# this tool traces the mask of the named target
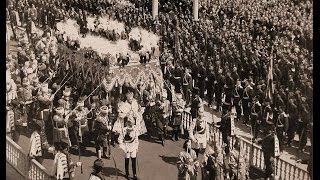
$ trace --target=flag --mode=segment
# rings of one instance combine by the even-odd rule
[[[273,56],[272,54],[269,64],[267,78],[267,85],[265,95],[265,99],[269,99],[272,103],[272,99],[274,91],[273,82]],[[271,52],[271,54],[273,50],[273,46]]]

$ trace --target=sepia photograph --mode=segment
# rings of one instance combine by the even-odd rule
[[[6,49],[6,125],[6,180],[313,180],[313,1],[309,0],[6,0]]]

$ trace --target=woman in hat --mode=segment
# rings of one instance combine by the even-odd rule
[[[139,140],[138,138],[139,134],[138,128],[135,124],[135,120],[134,117],[130,116],[129,116],[125,119],[127,119],[127,126],[123,128],[122,132],[121,132],[118,140],[119,144],[119,147],[124,151],[125,155],[125,165],[126,177],[128,180],[129,174],[129,160],[131,157],[132,165],[133,179],[137,180],[136,167],[136,158],[138,150]]]

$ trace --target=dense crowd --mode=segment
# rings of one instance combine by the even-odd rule
[[[61,50],[57,50],[55,44],[59,41],[59,37],[55,38],[52,33],[56,28],[56,22],[70,18],[76,19],[82,34],[88,32],[86,18],[90,15],[94,16],[107,14],[112,18],[124,23],[127,35],[132,27],[140,26],[161,36],[160,46],[161,52],[160,63],[164,78],[169,102],[164,94],[164,101],[154,101],[150,97],[155,96],[159,100],[159,95],[151,90],[156,87],[150,85],[142,97],[137,96],[146,107],[148,114],[144,114],[144,119],[154,119],[145,123],[149,132],[152,126],[157,126],[162,142],[166,134],[166,129],[159,128],[167,125],[169,121],[166,113],[161,115],[165,120],[159,124],[160,115],[164,108],[162,104],[172,104],[175,113],[173,117],[181,117],[180,110],[190,106],[192,117],[201,121],[203,111],[201,105],[203,100],[207,100],[210,107],[215,106],[218,111],[223,111],[220,126],[223,133],[223,141],[227,144],[225,149],[229,149],[231,145],[227,137],[231,136],[229,121],[231,108],[236,108],[236,120],[251,125],[253,138],[257,139],[261,129],[266,136],[270,135],[270,130],[264,127],[270,124],[274,127],[280,143],[280,150],[284,149],[285,143],[291,147],[295,133],[299,135],[299,150],[303,151],[307,143],[308,131],[312,128],[313,116],[312,95],[313,91],[312,64],[313,59],[312,50],[312,2],[302,3],[282,1],[277,7],[272,3],[263,4],[257,1],[214,2],[200,9],[200,21],[192,21],[192,3],[187,1],[175,3],[168,1],[164,2],[160,1],[159,16],[156,20],[152,19],[150,1],[144,1],[143,5],[138,3],[134,6],[113,6],[109,2],[93,0],[82,2],[70,0],[65,2],[57,0],[46,2],[39,0],[33,1],[21,1],[8,3],[7,18],[11,23],[11,27],[16,26],[25,25],[30,42],[21,42],[18,57],[9,56],[7,60],[7,66],[11,74],[10,88],[16,89],[34,86],[30,96],[42,97],[36,92],[40,89],[46,94],[48,88],[38,87],[38,81],[43,82],[49,79],[50,87],[58,92],[63,81],[61,77],[72,78],[68,85],[75,86],[71,99],[77,109],[79,104],[79,111],[84,111],[82,95],[88,95],[103,81],[92,74],[95,70],[105,74],[107,69],[99,70],[98,65],[91,66],[92,70],[84,72],[83,68],[87,63],[72,62],[65,57],[61,58]],[[39,42],[43,43],[43,47],[39,49],[34,42],[36,38],[32,38],[32,22],[44,29],[44,36]],[[53,98],[55,108],[64,105],[69,101],[68,88]],[[273,66],[272,70],[274,91],[273,97],[267,98],[266,91],[271,86],[267,77],[271,62]],[[181,122],[174,121],[171,139],[178,140]],[[32,122],[32,107],[28,101],[26,105],[28,113],[28,123]],[[65,44],[73,50],[78,50],[79,44],[75,43]],[[121,95],[117,92],[113,92],[110,104],[116,104],[115,97]],[[81,75],[78,79],[66,73],[71,69],[74,74]],[[71,134],[71,144],[77,144],[77,137]],[[45,108],[40,106],[40,110],[45,112],[50,104],[44,103]],[[126,165],[130,157],[135,162],[135,155],[130,154],[126,159]],[[73,126],[69,125],[70,132],[79,133]],[[191,130],[189,134],[192,141],[197,141]],[[146,63],[146,55],[142,53],[141,62]],[[203,147],[199,147],[195,152],[196,157]],[[113,39],[116,35],[112,31],[109,39]],[[14,71],[15,67],[20,67],[22,72]],[[119,107],[113,106],[112,111],[117,112]],[[186,141],[184,149],[188,152],[188,142]],[[12,80],[17,81],[19,75],[21,81],[11,84]],[[305,22],[297,21],[303,17],[307,18]],[[85,57],[90,57],[93,53],[87,53]],[[128,60],[121,60],[124,66]],[[18,59],[18,64],[14,64],[14,59]],[[89,109],[94,109],[93,105],[88,105]],[[60,67],[56,61],[61,59]],[[101,93],[94,95],[102,97]],[[60,102],[60,98],[67,98]],[[44,133],[40,127],[39,132]],[[20,25],[15,22],[23,22]],[[55,71],[58,75],[55,79]],[[186,103],[180,103],[184,99]],[[105,102],[101,106],[109,104]],[[38,73],[39,77],[33,75]]]

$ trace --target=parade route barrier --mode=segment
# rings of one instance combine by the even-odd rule
[[[299,167],[292,163],[287,161],[280,156],[280,157],[275,158],[275,162],[274,160],[275,166],[276,176],[278,176],[280,180],[310,180],[309,174],[306,170]],[[231,140],[230,145],[232,149],[233,145],[237,138],[240,143],[242,154],[244,150],[244,153],[246,157],[249,161],[250,166],[251,166],[264,172],[265,168],[264,160],[264,156],[262,150],[263,149],[256,144],[245,139],[241,137],[232,137]],[[183,119],[183,128],[185,129],[189,129],[192,119],[190,112],[186,111],[184,111],[184,113],[182,117]],[[217,141],[219,146],[221,147],[223,145],[222,134],[218,128],[217,126],[214,126],[213,130],[216,135],[217,135],[216,140]]]
[[[46,168],[45,168],[39,163],[36,160],[32,159],[32,160],[28,158],[27,153],[17,144],[11,139],[7,136],[6,137],[6,161],[21,175],[27,180],[53,180],[53,179],[47,172]]]

